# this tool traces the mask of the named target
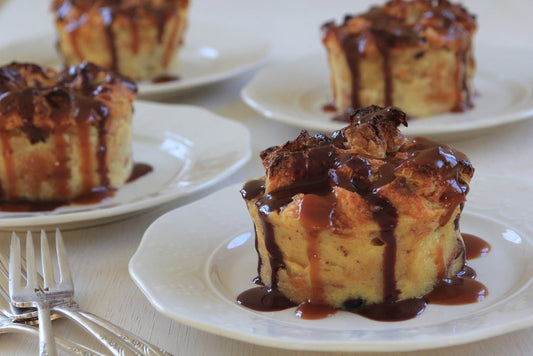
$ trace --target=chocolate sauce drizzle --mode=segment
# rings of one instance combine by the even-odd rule
[[[456,38],[459,48],[456,53],[456,75],[457,81],[456,90],[457,96],[455,105],[452,111],[461,112],[473,107],[472,97],[468,85],[467,67],[468,61],[472,59],[470,55],[469,34],[475,26],[475,16],[468,13],[465,8],[457,4],[452,4],[446,0],[415,0],[419,7],[424,8],[418,21],[407,20],[402,13],[405,9],[401,8],[402,1],[389,1],[382,7],[373,7],[367,12],[357,16],[367,22],[368,26],[357,32],[349,32],[346,28],[354,16],[346,15],[342,24],[338,27],[332,22],[325,23],[322,27],[324,38],[329,31],[334,31],[345,53],[351,74],[351,97],[352,107],[356,109],[361,107],[361,59],[368,55],[367,48],[369,42],[373,42],[381,55],[384,86],[382,105],[389,106],[394,106],[394,93],[391,64],[391,49],[399,47],[418,47],[423,48],[427,42],[425,31],[429,26],[447,39]],[[415,54],[415,59],[422,58],[425,53],[421,50]]]
[[[0,200],[14,201],[18,199],[16,176],[12,175],[15,170],[10,139],[7,131],[12,129],[9,125],[9,116],[20,117],[21,121],[20,128],[32,145],[44,142],[53,135],[56,158],[55,166],[52,172],[57,183],[55,187],[57,195],[61,197],[68,197],[70,193],[69,181],[71,174],[66,155],[65,131],[75,126],[79,133],[79,147],[81,163],[80,175],[84,192],[88,194],[95,185],[105,188],[110,188],[106,156],[106,125],[109,114],[109,110],[101,96],[107,96],[111,85],[119,83],[135,93],[136,89],[135,84],[117,75],[111,75],[95,65],[84,63],[79,66],[73,66],[59,74],[53,71],[45,72],[37,65],[15,62],[0,68],[0,135],[8,188],[0,187]],[[91,127],[97,127],[97,167],[92,166],[93,153],[91,149],[90,136]],[[99,181],[95,184],[93,173],[96,169]]]
[[[388,303],[366,305],[362,299],[348,300],[343,304],[343,310],[377,321],[392,322],[408,320],[421,315],[429,304],[452,305],[460,305],[480,302],[488,296],[488,289],[480,282],[475,280],[477,273],[470,267],[466,265],[455,277],[441,279],[431,292],[424,296]],[[303,319],[319,319],[327,317],[337,312],[333,307],[324,304],[304,303],[298,305],[287,298],[275,288],[268,288],[263,286],[246,290],[237,296],[237,303],[254,310],[272,312],[297,307],[294,314]],[[484,256],[484,247],[478,250],[479,246],[468,245],[466,249],[467,255]],[[482,238],[476,238],[487,244]]]
[[[144,30],[139,27],[142,18],[147,16],[149,20],[156,24],[157,32],[157,40],[160,45],[163,41],[165,33],[165,26],[170,18],[177,12],[178,7],[188,7],[188,0],[167,0],[159,2],[143,1],[136,4],[123,0],[100,0],[96,1],[80,0],[56,0],[54,7],[56,14],[56,19],[61,22],[70,21],[65,29],[70,35],[70,40],[79,61],[85,60],[79,45],[79,30],[81,26],[85,25],[87,20],[83,18],[90,9],[98,9],[103,22],[111,60],[109,67],[112,71],[120,72],[116,38],[114,24],[118,18],[126,19],[130,25],[131,37],[131,51],[135,54],[139,52],[140,44],[140,33]],[[169,33],[170,39],[164,53],[162,61],[162,67],[167,68],[173,53],[174,45],[180,24],[176,20]],[[72,8],[77,8],[78,18],[72,19],[69,15]]]
[[[416,316],[425,308],[426,300],[421,298],[398,302],[401,291],[396,286],[396,242],[395,231],[398,221],[398,213],[394,205],[380,193],[382,187],[394,181],[405,184],[402,179],[396,177],[395,172],[406,167],[421,171],[436,172],[440,175],[439,181],[447,185],[441,201],[447,212],[439,223],[445,225],[457,207],[463,202],[468,191],[468,183],[462,180],[460,172],[473,170],[466,156],[448,146],[439,144],[424,138],[417,138],[401,147],[400,154],[392,152],[387,154],[378,170],[373,172],[368,156],[364,154],[346,153],[346,134],[344,129],[334,133],[331,138],[321,135],[310,137],[304,130],[295,141],[286,143],[289,153],[280,154],[282,160],[287,154],[293,157],[290,164],[291,173],[299,176],[292,183],[266,193],[264,179],[251,180],[246,183],[241,191],[243,198],[248,201],[256,200],[271,268],[269,288],[264,286],[254,288],[254,292],[246,291],[238,297],[238,302],[255,310],[257,301],[251,301],[250,294],[267,296],[275,292],[278,305],[294,306],[290,301],[280,302],[277,287],[279,271],[285,268],[282,254],[277,244],[273,227],[269,220],[269,215],[290,203],[296,194],[304,194],[299,204],[299,219],[307,234],[307,254],[309,258],[312,295],[308,301],[298,307],[298,314],[312,318],[323,317],[334,312],[326,303],[319,273],[320,256],[318,246],[318,233],[335,225],[335,205],[334,187],[339,187],[358,194],[366,201],[380,232],[377,243],[384,246],[383,271],[384,287],[383,294],[385,303],[375,306],[366,306],[362,300],[348,300],[344,308],[367,317],[382,320],[389,318],[400,320]],[[405,115],[398,110],[373,107],[356,111],[352,117],[353,125],[370,125],[380,135],[378,127],[374,127],[376,118],[405,124]],[[268,156],[279,148],[274,147],[261,152],[262,159],[270,159],[273,167],[284,164]],[[259,260],[258,275],[262,264]]]
[[[151,82],[155,84],[165,83],[172,82],[180,80],[180,77],[175,75],[167,74],[162,74],[151,79]]]

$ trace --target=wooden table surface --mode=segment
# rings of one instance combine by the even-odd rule
[[[251,161],[233,175],[212,187],[186,198],[150,210],[132,218],[102,225],[63,231],[76,285],[76,299],[82,307],[115,323],[177,355],[329,355],[329,352],[293,351],[259,346],[207,333],[181,324],[158,313],[131,279],[128,270],[128,262],[138,247],[145,229],[158,217],[165,212],[205,196],[223,187],[264,174],[257,154],[264,148],[281,143],[296,136],[301,129],[266,119],[246,105],[240,98],[240,90],[252,77],[254,73],[246,73],[226,81],[165,99],[166,102],[197,105],[244,124],[251,130],[253,155]],[[322,51],[319,35],[318,25],[329,19],[340,19],[346,12],[358,12],[379,1],[317,0],[279,0],[265,1],[243,0],[191,0],[191,22],[209,22],[257,33],[271,41],[273,48],[268,65]],[[453,145],[467,154],[476,167],[476,176],[492,174],[533,179],[533,120],[503,126],[459,140],[451,140]],[[506,48],[533,49],[533,26],[530,19],[533,12],[533,2],[529,0],[463,0],[464,5],[479,16],[479,30],[476,39],[477,44],[501,45],[502,51]],[[48,1],[22,0],[0,1],[0,47],[45,33],[54,34]],[[452,347],[408,353],[415,355],[533,355],[533,327],[480,341]],[[0,335],[0,355],[25,355],[37,352],[37,343],[35,339],[13,334]],[[95,346],[88,338],[64,320],[55,321],[56,334]],[[9,243],[9,231],[0,232],[0,249],[5,252]],[[532,75],[533,69],[524,68],[524,75]],[[532,196],[523,196],[528,202]]]

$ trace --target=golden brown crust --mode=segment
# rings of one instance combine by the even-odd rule
[[[382,7],[373,7],[368,12],[354,16],[346,16],[343,23],[336,27],[332,22],[324,25],[325,30],[331,29],[339,32],[339,37],[354,35],[366,36],[369,42],[365,43],[363,50],[370,54],[378,52],[378,47],[383,44],[390,46],[418,47],[427,44],[433,48],[456,46],[462,46],[468,41],[477,28],[475,16],[471,14],[460,4],[454,4],[446,0],[437,1],[433,0],[394,0],[386,2]]]
[[[153,77],[168,69],[179,47],[182,43],[187,21],[188,0],[129,0],[115,1],[105,0],[93,1],[55,0],[53,6],[56,17],[56,23],[59,39],[59,49],[67,64],[78,64],[84,61],[89,61],[137,80]]]
[[[420,138],[408,141],[396,127],[405,121],[405,113],[395,109],[374,106],[354,112],[350,125],[328,137],[320,135],[313,137],[304,132],[294,140],[263,151],[262,157],[266,172],[264,187],[260,188],[255,180],[248,183],[242,191],[257,232],[257,247],[260,258],[259,274],[264,284],[277,289],[297,304],[309,300],[341,308],[347,301],[360,298],[369,303],[379,303],[418,297],[430,292],[440,278],[458,273],[464,261],[463,242],[458,227],[458,220],[474,170],[466,156],[450,147]]]
[[[294,140],[279,146],[267,149],[261,154],[266,173],[266,193],[281,190],[290,186],[295,182],[327,174],[333,169],[340,174],[352,175],[353,168],[347,162],[356,157],[369,166],[368,176],[358,177],[373,182],[385,179],[386,183],[400,177],[408,181],[415,192],[436,203],[441,199],[459,204],[466,194],[467,184],[473,176],[473,167],[466,156],[450,147],[422,138],[406,139],[397,128],[400,124],[407,125],[405,113],[397,109],[372,106],[357,110],[351,116],[351,124],[333,134],[331,138],[321,135],[311,137],[305,130]],[[380,172],[381,167],[390,165],[393,172]],[[452,199],[453,194],[459,201]],[[329,184],[336,185],[332,180]]]
[[[79,125],[77,120],[82,119],[84,113],[88,115],[85,119],[90,119],[93,126],[108,116],[107,111],[121,111],[123,105],[131,105],[136,96],[136,85],[128,79],[110,73],[94,65],[86,63],[79,66],[73,66],[62,72],[58,72],[50,68],[42,68],[36,64],[14,62],[0,68],[0,114],[2,118],[0,122],[0,130],[10,130],[21,129],[29,134],[34,133],[37,137],[28,137],[33,141],[41,141],[55,128],[59,126],[65,128]],[[105,109],[106,113],[94,112]],[[88,109],[87,105],[93,106]]]

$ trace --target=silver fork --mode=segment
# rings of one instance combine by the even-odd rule
[[[13,305],[9,296],[9,272],[7,258],[0,252],[0,314],[1,314],[14,320],[23,322],[29,325],[38,325],[38,320],[37,309],[33,307],[25,307],[21,308]],[[26,262],[24,258],[21,258],[23,279],[26,275],[26,270],[25,268]],[[51,318],[53,320],[61,317],[60,315],[52,311]],[[42,276],[38,274],[39,284],[43,284]]]
[[[38,336],[39,332],[37,328],[26,324],[18,322],[5,315],[0,312],[0,334],[9,333],[19,333],[34,336]],[[74,342],[56,337],[55,341],[58,346],[69,355],[84,356],[104,356],[104,354]]]
[[[52,303],[72,297],[74,291],[71,277],[66,258],[63,242],[60,234],[56,234],[56,251],[60,275],[59,281],[56,281],[52,267],[48,241],[46,234],[42,229],[41,234],[41,255],[43,275],[43,288],[39,286],[35,261],[35,255],[31,231],[28,231],[26,238],[26,259],[27,281],[26,286],[22,286],[21,254],[20,240],[16,234],[12,232],[9,267],[9,292],[12,303],[18,307],[24,307],[33,306],[37,307],[39,323],[39,349],[40,355],[46,355],[55,356],[57,352],[50,316],[50,307]]]
[[[62,316],[64,316],[75,322],[98,340],[115,355],[134,355],[167,356],[171,354],[166,351],[111,323],[91,313],[81,310],[73,299],[69,298],[64,300],[57,304],[52,305],[52,319]],[[7,306],[3,312],[11,318],[32,325],[38,323],[36,310],[33,308],[24,308],[12,307]],[[0,307],[2,307],[2,296],[7,292],[5,284],[8,275],[6,259],[0,253]],[[24,259],[22,259],[22,269],[24,278],[25,264]],[[56,234],[61,235],[60,231],[56,228]]]

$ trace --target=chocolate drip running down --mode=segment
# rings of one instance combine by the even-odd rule
[[[438,35],[441,39],[440,47],[445,42],[444,48],[448,48],[455,53],[455,69],[456,95],[455,105],[451,111],[456,112],[461,112],[473,107],[472,97],[468,83],[468,74],[466,69],[469,61],[473,61],[471,55],[470,34],[476,27],[474,16],[468,13],[464,7],[453,4],[446,0],[437,1],[427,0],[415,0],[410,3],[392,0],[381,7],[372,7],[369,11],[356,16],[346,15],[342,24],[337,25],[333,22],[327,22],[322,26],[323,42],[327,39],[329,33],[334,33],[344,53],[351,76],[351,107],[355,109],[362,107],[362,59],[371,58],[382,63],[383,83],[382,100],[373,100],[385,106],[394,106],[395,89],[393,85],[394,74],[391,63],[395,55],[401,50],[408,48],[420,49],[415,55],[416,60],[422,58],[426,50],[435,46],[428,37]],[[378,57],[374,52],[380,53]]]
[[[125,19],[130,24],[131,44],[131,51],[136,55],[139,51],[142,28],[140,28],[141,21],[149,21],[154,23],[157,30],[157,40],[159,44],[163,43],[165,32],[165,27],[168,21],[177,10],[179,6],[188,6],[188,0],[141,1],[121,0],[98,0],[94,1],[84,0],[54,0],[54,8],[58,21],[70,21],[66,28],[70,36],[70,41],[79,60],[85,60],[79,45],[79,33],[80,27],[86,24],[88,11],[97,11],[101,17],[104,27],[110,55],[110,62],[109,69],[120,73],[117,45],[118,46],[115,23]],[[162,59],[162,67],[167,68],[172,56],[173,42],[175,42],[179,26],[178,20],[168,32],[169,40]],[[71,19],[68,14],[75,7],[76,20]]]
[[[377,321],[402,321],[410,319],[422,314],[428,304],[453,305],[471,304],[483,300],[488,294],[487,288],[481,283],[475,280],[477,273],[470,267],[465,265],[461,271],[454,277],[440,280],[436,287],[428,295],[392,303],[382,303],[365,306],[362,300],[350,300],[345,302],[344,309],[355,314]],[[238,303],[253,310],[270,312],[282,310],[298,306],[285,297],[275,288],[258,287],[249,289],[241,293],[237,298]],[[314,305],[304,302],[296,311],[296,315],[304,319],[317,319],[324,318],[337,312],[332,308],[322,305]],[[480,257],[485,255],[487,242],[477,236],[480,245],[467,245],[466,251],[467,255]]]
[[[285,268],[283,256],[276,242],[275,232],[269,218],[270,214],[279,211],[293,201],[296,195],[303,195],[299,202],[299,220],[306,232],[312,295],[308,301],[299,307],[299,311],[303,314],[324,316],[333,312],[331,308],[327,309],[320,273],[320,252],[318,246],[318,235],[324,230],[334,228],[336,217],[336,203],[335,190],[339,188],[358,194],[367,203],[373,219],[379,227],[379,235],[374,244],[383,245],[383,304],[395,304],[410,311],[399,312],[398,318],[415,317],[425,306],[425,302],[418,299],[398,302],[400,291],[397,286],[395,269],[397,249],[395,231],[398,221],[398,212],[393,203],[381,193],[382,188],[393,182],[406,184],[400,175],[403,170],[407,169],[424,174],[428,172],[438,172],[440,182],[445,185],[441,200],[446,212],[439,222],[442,226],[447,223],[455,210],[464,201],[469,185],[461,179],[462,174],[473,174],[473,169],[466,156],[448,147],[423,138],[408,141],[401,137],[396,139],[398,124],[406,125],[405,114],[398,110],[373,106],[357,111],[351,116],[352,124],[328,137],[321,135],[310,137],[304,130],[297,139],[282,146],[268,149],[261,154],[270,181],[271,187],[262,179],[248,181],[240,192],[246,201],[256,201],[271,268],[269,288],[260,286],[265,294],[276,292],[279,271]],[[353,150],[353,131],[360,132],[359,139],[363,139],[367,131],[385,141],[382,156],[377,152],[375,157],[369,152]],[[352,300],[345,303],[345,308],[363,313],[361,307],[365,301]],[[291,181],[278,186],[275,179],[278,173]],[[247,298],[245,293],[238,297],[244,305]],[[367,142],[369,151],[377,144]],[[377,168],[372,166],[371,161],[379,161]],[[258,275],[262,263],[258,263]]]
[[[136,85],[119,76],[110,74],[91,64],[70,67],[60,74],[53,71],[44,71],[34,64],[13,63],[0,69],[0,133],[0,138],[6,171],[8,175],[7,184],[11,189],[0,188],[0,199],[12,201],[19,199],[16,190],[16,178],[8,172],[15,172],[10,139],[6,131],[13,129],[13,118],[19,116],[22,121],[19,126],[32,145],[44,142],[53,136],[56,161],[53,173],[57,182],[55,188],[58,196],[68,197],[70,193],[68,182],[71,176],[71,171],[67,164],[65,132],[75,126],[79,134],[79,148],[81,163],[81,179],[84,193],[88,193],[95,185],[105,188],[110,186],[106,157],[106,123],[109,116],[109,110],[105,103],[110,87],[116,84],[123,85],[132,92],[136,91]],[[97,167],[92,166],[93,151],[91,150],[90,131],[93,126],[97,129]],[[99,182],[94,182],[94,170],[98,173]]]

